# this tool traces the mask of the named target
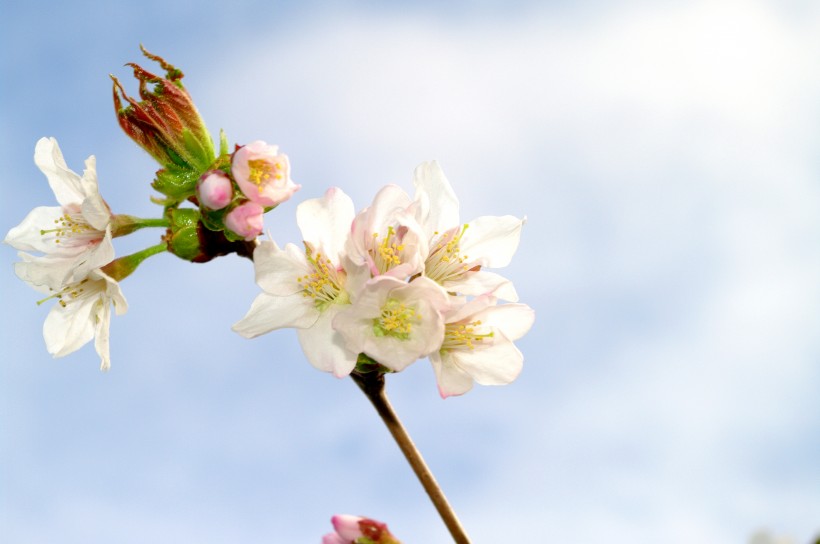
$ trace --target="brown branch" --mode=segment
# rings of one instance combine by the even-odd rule
[[[382,419],[416,475],[452,536],[456,544],[470,544],[469,538],[429,468],[393,409],[386,395],[384,385],[384,375],[378,371],[364,373],[354,372],[350,375],[371,402]]]

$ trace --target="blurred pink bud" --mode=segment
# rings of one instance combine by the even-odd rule
[[[329,533],[324,536],[322,540],[322,544],[350,544],[350,541],[344,539],[336,533]]]
[[[212,210],[220,210],[229,204],[233,195],[233,189],[231,179],[223,172],[218,170],[215,170],[204,173],[200,178],[197,184],[197,197],[201,205],[206,208]]]
[[[253,202],[246,202],[231,210],[224,219],[225,226],[230,230],[236,234],[243,237],[247,241],[251,241],[261,234],[263,230],[263,216],[264,210],[262,206]]]
[[[290,178],[290,170],[288,157],[284,154],[278,152],[278,147],[258,140],[237,149],[232,160],[232,173],[240,189],[247,198],[265,207],[275,206],[289,199],[301,186],[294,183]]]
[[[360,521],[366,518],[350,515],[334,515],[331,520],[335,530],[342,539],[348,541],[354,541],[363,535],[363,534],[359,526]]]
[[[337,534],[329,534],[324,536],[322,544],[356,544],[361,539],[367,542],[371,542],[375,544],[401,544],[389,531],[386,524],[371,519],[358,516],[346,515],[334,515],[331,520]]]

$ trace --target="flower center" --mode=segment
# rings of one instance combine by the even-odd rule
[[[373,233],[373,238],[375,246],[370,252],[376,266],[380,273],[383,274],[392,268],[402,263],[401,252],[406,248],[402,241],[408,228],[400,226],[397,231],[393,226],[389,226],[386,236],[378,243],[379,233]]]
[[[276,160],[255,159],[248,161],[249,171],[248,179],[254,184],[258,186],[260,194],[263,192],[263,186],[272,178],[276,180],[282,180],[284,176],[283,173],[284,167],[280,160]]]
[[[419,324],[421,320],[421,314],[413,307],[408,306],[401,302],[394,299],[388,299],[387,303],[383,306],[380,316],[373,320],[373,327],[374,333],[377,337],[390,336],[403,340],[408,340],[411,336],[414,324]]]
[[[55,244],[62,244],[63,246],[86,245],[99,241],[102,237],[101,232],[90,225],[81,214],[73,214],[66,212],[64,215],[54,220],[54,228],[50,229],[40,229],[40,235],[53,238]]]
[[[445,325],[445,336],[440,351],[450,351],[456,349],[467,349],[471,350],[475,349],[476,345],[481,345],[485,338],[491,338],[495,336],[493,331],[483,334],[476,332],[476,329],[482,325],[482,321],[478,320],[470,323],[454,323]]]
[[[306,275],[296,279],[302,289],[303,296],[313,298],[316,308],[323,309],[338,299],[344,298],[340,295],[346,294],[342,289],[345,277],[343,271],[338,270],[329,259],[320,253],[314,253],[313,248],[309,243],[305,242],[305,255],[312,271]]]
[[[440,284],[449,279],[457,277],[469,270],[470,266],[465,263],[469,257],[460,253],[460,241],[469,225],[465,224],[459,229],[452,229],[439,236],[436,240],[430,253],[425,262],[425,275]],[[440,234],[436,231],[435,235]]]

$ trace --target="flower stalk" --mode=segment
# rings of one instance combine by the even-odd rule
[[[123,214],[113,215],[111,223],[112,227],[112,235],[114,238],[124,236],[132,233],[143,228],[149,228],[156,227],[167,228],[169,225],[169,220],[165,218],[153,218],[145,219]]]
[[[354,381],[368,398],[385,424],[422,485],[446,526],[456,544],[471,544],[465,530],[425,461],[398,417],[386,395],[384,374],[377,371],[362,373],[355,371],[350,374]]]
[[[112,278],[117,281],[121,281],[133,273],[144,260],[152,256],[167,250],[166,243],[161,243],[147,248],[130,255],[119,258],[101,268],[103,272]]]

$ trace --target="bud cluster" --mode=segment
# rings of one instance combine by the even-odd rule
[[[222,132],[218,156],[204,122],[182,82],[183,72],[160,57],[141,49],[148,59],[158,62],[166,74],[163,78],[134,63],[128,63],[139,83],[139,99],[129,96],[121,82],[112,75],[114,105],[120,125],[127,135],[152,156],[161,165],[151,186],[164,196],[152,200],[165,207],[165,214],[171,223],[166,238],[169,251],[181,258],[195,262],[203,262],[232,251],[245,255],[249,252],[245,243],[252,241],[263,232],[263,214],[290,198],[300,186],[291,181],[289,159],[276,148],[260,140],[238,147],[230,154],[226,136]],[[179,208],[186,201],[196,205],[195,209]]]
[[[120,81],[113,76],[113,99],[118,121],[125,133],[161,165],[151,186],[163,196],[151,199],[164,207],[159,218],[147,219],[113,213],[99,191],[94,156],[87,158],[82,176],[69,169],[54,138],[41,138],[35,149],[35,162],[49,181],[59,206],[35,208],[17,227],[11,229],[3,241],[21,251],[15,273],[35,289],[47,295],[40,303],[57,300],[43,327],[48,350],[57,358],[77,350],[93,338],[104,369],[109,367],[108,333],[112,306],[118,315],[128,308],[118,283],[133,272],[148,257],[166,251],[191,262],[204,262],[232,252],[249,258],[263,229],[263,214],[292,196],[300,187],[291,181],[288,157],[261,140],[235,147],[231,154],[225,134],[221,134],[218,156],[202,118],[181,81],[184,73],[166,61],[142,48],[143,55],[159,64],[166,74],[160,77],[134,63],[129,64],[139,84],[138,99],[128,95]],[[113,239],[147,227],[165,228],[158,244],[121,258],[115,258]]]

